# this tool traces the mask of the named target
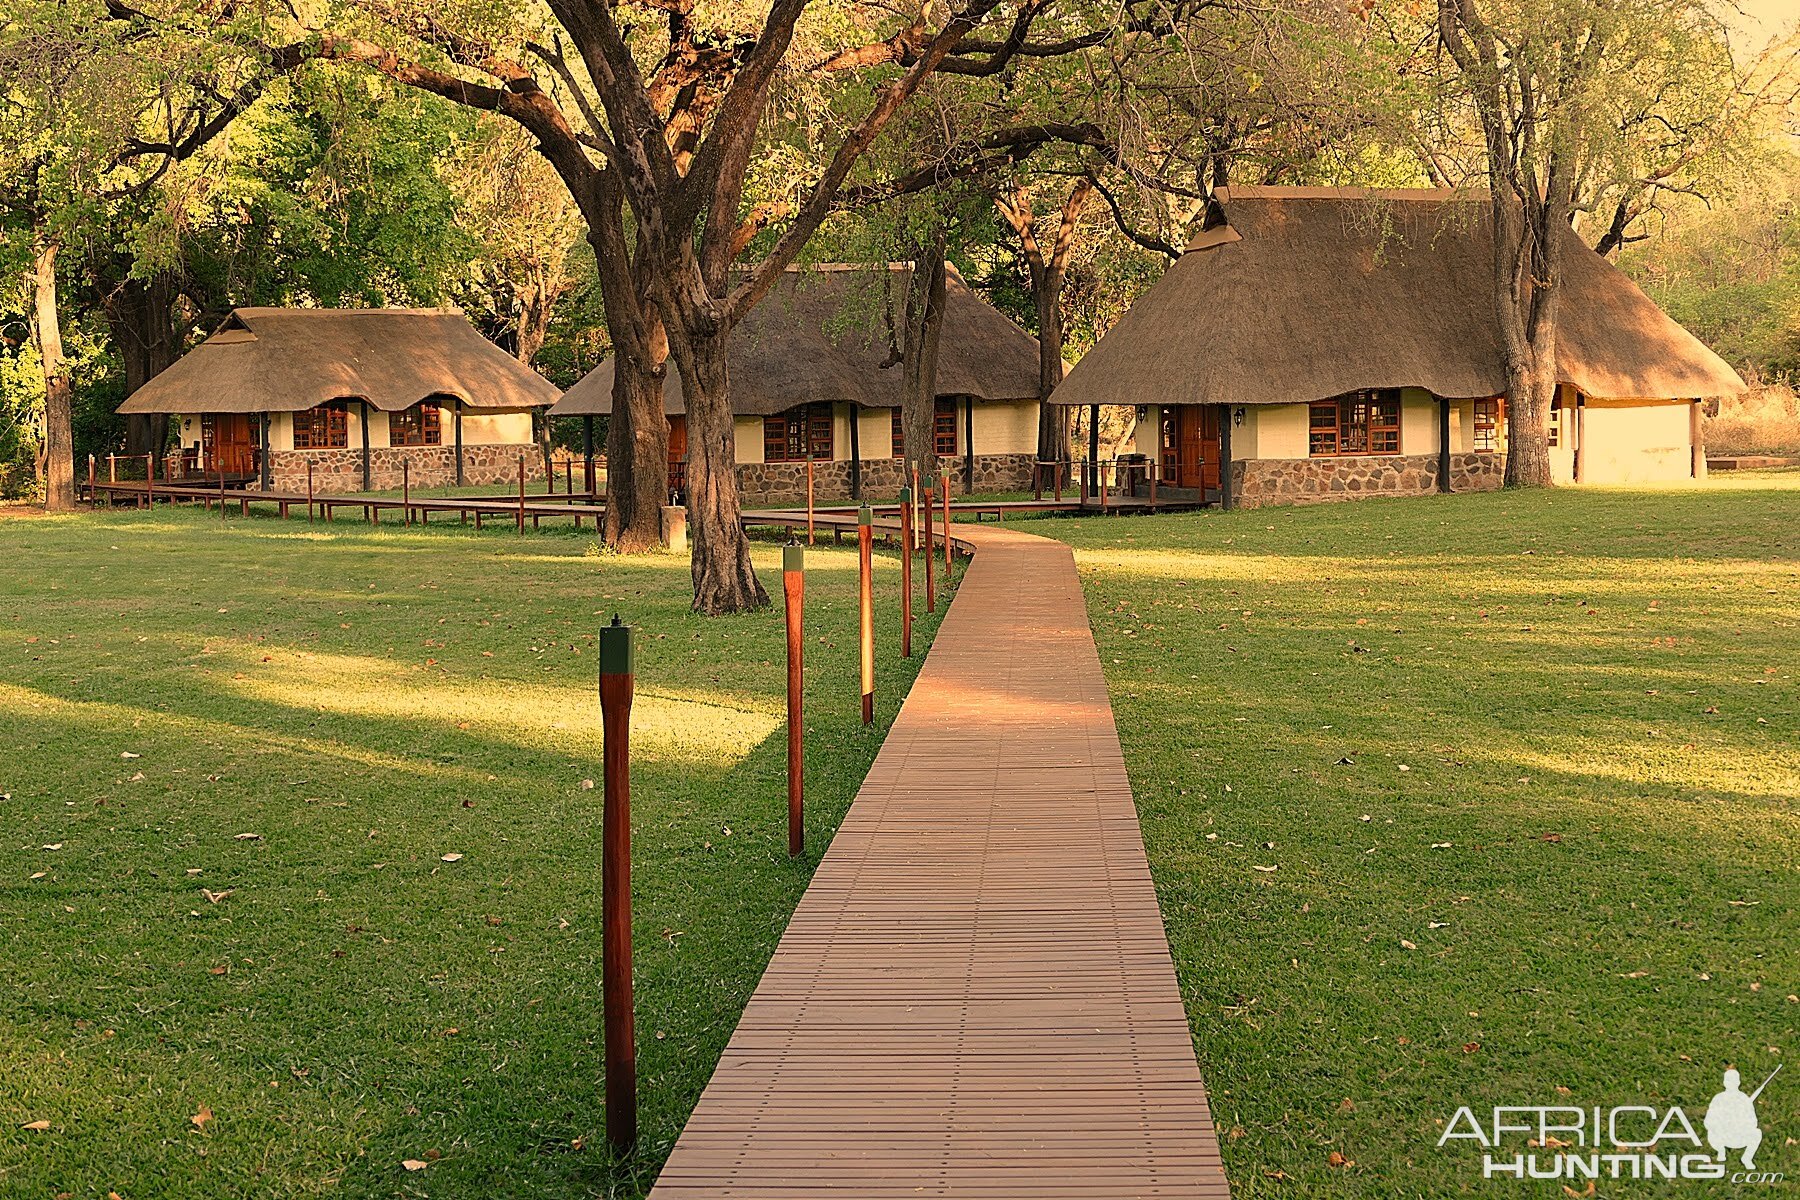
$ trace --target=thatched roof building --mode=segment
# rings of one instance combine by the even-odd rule
[[[123,413],[274,413],[306,411],[331,401],[363,401],[381,412],[400,412],[436,396],[456,400],[465,408],[522,410],[554,404],[559,393],[552,384],[481,336],[460,312],[432,309],[331,309],[247,307],[235,310],[213,335],[134,393],[118,410]]]
[[[1506,389],[1494,307],[1492,228],[1486,194],[1348,189],[1234,188],[1220,194],[1224,223],[1210,227],[1080,362],[1056,390],[1051,402],[1067,405],[1275,405],[1308,402],[1369,389],[1415,387],[1446,398],[1493,397]],[[1745,386],[1736,373],[1569,229],[1558,351],[1559,380],[1590,398],[1690,398],[1735,393]]]
[[[741,416],[769,416],[811,403],[847,403],[863,408],[897,408],[901,403],[903,370],[893,349],[910,275],[908,264],[885,266],[834,265],[789,269],[731,335],[729,368],[733,412]],[[1035,339],[971,291],[953,267],[947,272],[947,304],[939,352],[936,393],[985,401],[1028,401],[1038,393],[1038,353]],[[610,358],[575,384],[551,410],[556,416],[610,413],[614,367]],[[665,377],[665,409],[670,416],[685,413],[681,381],[672,361]]]

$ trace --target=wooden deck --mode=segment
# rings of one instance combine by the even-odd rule
[[[976,554],[916,682],[653,1190],[651,1198],[1005,1198],[1228,1197],[1213,1126],[1160,918],[1112,715],[1070,549],[1005,527],[961,524],[954,536]]]

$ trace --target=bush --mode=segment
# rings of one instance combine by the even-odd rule
[[[1709,455],[1800,455],[1800,398],[1790,384],[1761,382],[1751,375],[1751,388],[1740,396],[1724,398],[1718,402],[1715,413],[1709,404],[1703,430],[1704,444]]]

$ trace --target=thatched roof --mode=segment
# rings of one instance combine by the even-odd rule
[[[1232,188],[1221,197],[1226,224],[1209,229],[1088,353],[1055,391],[1052,401],[1066,405],[1224,403],[1236,405],[1305,402],[1367,388],[1415,386],[1449,398],[1496,396],[1505,392],[1501,348],[1493,306],[1492,234],[1487,195],[1433,191]],[[1696,398],[1742,391],[1744,384],[1731,367],[1674,321],[1570,229],[1558,348],[1559,380],[1599,398]]]
[[[381,410],[398,412],[432,396],[453,397],[472,409],[521,409],[552,404],[559,394],[555,386],[481,336],[461,313],[446,310],[265,308],[237,308],[213,335],[134,393],[118,410],[123,413],[281,412],[305,410],[331,400],[360,399]]]
[[[809,402],[849,402],[874,409],[900,406],[904,369],[893,352],[888,313],[900,321],[911,267],[901,266],[824,266],[789,270],[731,334],[729,371],[732,408],[738,415],[770,415]],[[975,294],[952,268],[947,273],[947,303],[939,350],[937,394],[991,401],[1034,399],[1038,392],[1038,353],[1036,340]],[[553,415],[601,414],[612,411],[613,364],[610,358],[575,384],[551,410]],[[671,361],[664,382],[665,409],[670,415],[685,412],[681,381]]]

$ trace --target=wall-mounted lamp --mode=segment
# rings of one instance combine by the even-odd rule
[[[1136,419],[1143,420],[1147,419],[1149,410],[1147,405],[1138,405],[1136,408]]]
[[[1246,409],[1242,406],[1236,406],[1233,411],[1232,418],[1234,426],[1241,427],[1244,425],[1246,417]]]

